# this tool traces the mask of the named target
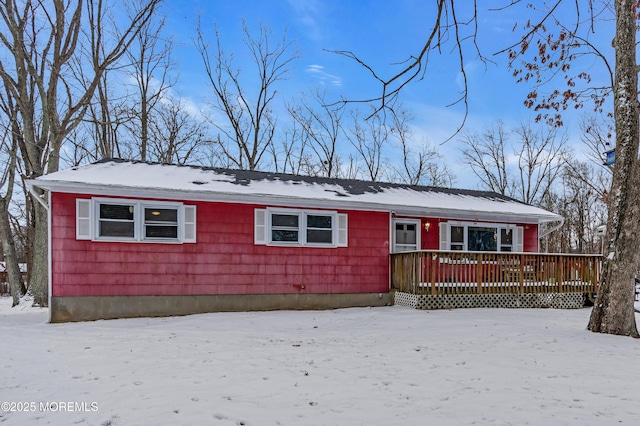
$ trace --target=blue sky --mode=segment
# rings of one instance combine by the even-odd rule
[[[317,87],[325,88],[331,97],[357,99],[377,96],[381,89],[364,69],[353,61],[326,50],[348,50],[355,53],[384,76],[393,76],[397,67],[392,65],[418,52],[428,34],[435,11],[434,2],[426,0],[366,1],[348,0],[252,1],[248,0],[210,1],[168,0],[164,7],[167,18],[167,31],[174,36],[177,48],[173,55],[181,75],[175,90],[195,103],[204,102],[207,92],[202,63],[194,47],[195,26],[199,16],[212,41],[214,23],[219,29],[223,45],[227,50],[236,52],[239,66],[251,67],[250,59],[242,56],[242,20],[253,30],[257,30],[260,23],[270,27],[276,37],[286,31],[287,39],[296,43],[301,58],[292,63],[290,78],[279,86],[279,90],[286,99]],[[469,85],[469,115],[465,129],[478,132],[501,118],[509,127],[533,119],[536,113],[524,107],[523,102],[532,86],[517,83],[507,66],[507,55],[494,56],[495,52],[507,47],[516,40],[519,33],[512,30],[516,22],[522,22],[531,11],[522,7],[490,12],[487,7],[500,7],[510,1],[479,1],[478,40],[482,54],[496,62],[487,64],[481,63],[470,43],[466,44],[464,61]],[[432,56],[424,80],[410,85],[403,92],[401,101],[414,115],[414,132],[436,145],[446,140],[461,123],[463,112],[462,105],[446,106],[458,98],[461,87],[458,59],[448,44],[440,55]],[[588,107],[578,113],[566,114],[565,121],[573,139],[577,138],[577,122],[580,114],[592,110]],[[446,156],[455,160],[457,145],[454,140],[440,147]],[[591,68],[593,59],[581,63],[600,80],[605,76],[598,65]],[[606,46],[607,42],[601,34],[594,34],[592,40],[602,37],[601,43]],[[460,10],[465,16],[459,16],[460,21],[469,16],[469,11]],[[472,2],[458,2],[469,6]]]

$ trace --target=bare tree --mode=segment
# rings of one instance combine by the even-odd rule
[[[10,207],[15,185],[18,157],[18,140],[21,134],[19,124],[16,119],[17,109],[9,96],[0,96],[0,108],[6,121],[1,119],[0,134],[0,230],[2,249],[4,254],[7,277],[14,306],[18,305],[21,297],[25,292],[24,284],[19,266],[15,244],[14,233],[11,226],[11,218]]]
[[[131,66],[125,68],[135,82],[136,95],[128,110],[131,119],[126,122],[126,127],[133,136],[137,153],[136,157],[143,161],[147,161],[149,146],[152,143],[149,136],[153,125],[154,112],[175,82],[170,76],[173,65],[171,55],[173,48],[173,42],[171,37],[164,37],[163,32],[165,24],[165,18],[160,18],[149,20],[141,27],[126,54]],[[134,17],[145,4],[137,0],[139,4],[129,10],[129,16]],[[171,146],[166,148],[171,151]]]
[[[596,301],[587,327],[594,332],[599,332],[640,337],[637,328],[634,309],[634,300],[635,278],[640,262],[640,233],[637,228],[640,217],[640,166],[638,158],[639,131],[638,108],[638,67],[636,59],[638,2],[631,0],[615,0],[616,30],[614,44],[616,54],[615,67],[615,80],[613,85],[614,101],[614,115],[616,131],[616,158],[609,200],[609,215],[607,225],[606,253],[601,280]]]
[[[505,153],[506,150],[510,150],[509,139],[510,135],[502,121],[497,121],[495,125],[486,129],[481,135],[468,132],[463,133],[460,140],[463,146],[461,151],[464,162],[470,166],[473,172],[487,189],[501,194],[506,195],[510,193],[512,181],[510,180],[507,165],[507,161],[508,151]]]
[[[636,54],[638,3],[632,0],[615,0],[611,2],[569,2],[565,0],[558,0],[544,5],[547,9],[539,20],[529,21],[524,27],[525,33],[517,44],[507,49],[512,64],[529,53],[533,58],[521,60],[521,66],[515,67],[514,75],[522,81],[529,81],[536,84],[524,104],[539,112],[538,118],[554,126],[562,125],[562,112],[570,106],[582,107],[588,99],[597,113],[603,113],[606,98],[613,93],[613,116],[615,124],[616,156],[611,187],[608,198],[609,204],[605,257],[597,298],[587,327],[595,332],[639,337],[634,312],[634,298],[635,278],[640,260],[640,254],[636,248],[640,245],[640,237],[637,229],[640,218],[640,189],[638,185],[638,83]],[[589,37],[600,29],[596,24],[609,20],[616,21],[615,34],[604,34],[607,40],[613,36],[612,46],[615,52],[615,66],[611,66],[606,53],[592,42],[604,37]],[[594,83],[590,74],[582,67],[573,66],[578,59],[585,56],[598,59],[609,79],[601,84]],[[575,25],[569,28],[567,18],[558,19],[554,11],[564,5],[571,7],[575,12]],[[556,83],[556,89],[547,94],[539,94],[538,87],[549,82]],[[556,76],[561,77],[564,84],[562,89]]]
[[[220,34],[216,28],[215,47],[211,49],[202,28],[202,24],[198,23],[196,45],[204,64],[206,74],[213,90],[213,107],[219,114],[212,118],[212,123],[219,132],[217,143],[222,155],[237,168],[254,170],[259,168],[264,155],[273,143],[276,130],[276,116],[274,109],[277,92],[276,87],[279,82],[286,78],[291,64],[297,57],[292,43],[288,41],[285,36],[278,42],[273,43],[271,30],[261,25],[257,36],[253,36],[247,26],[243,23],[244,41],[248,53],[256,67],[257,84],[252,84],[243,79],[239,68],[234,62],[234,55],[225,53]]]
[[[201,163],[205,160],[201,156],[201,149],[205,146],[207,129],[204,123],[193,118],[186,110],[181,102],[168,99],[157,107],[154,116],[150,121],[152,125],[149,132],[150,140],[148,156],[159,162],[168,163],[174,163],[183,165],[189,163]]]
[[[384,76],[380,70],[374,68],[354,52],[346,50],[333,51],[359,63],[375,81],[379,83],[381,90],[380,95],[365,99],[355,100],[344,100],[338,103],[344,104],[354,102],[371,104],[375,106],[372,116],[388,109],[393,113],[396,102],[402,90],[406,88],[410,83],[422,81],[429,70],[429,64],[433,55],[455,55],[458,62],[457,71],[461,77],[462,91],[456,91],[456,98],[446,106],[462,104],[464,109],[464,115],[459,125],[447,141],[454,137],[463,129],[469,112],[468,97],[468,83],[465,65],[465,45],[470,45],[474,56],[485,64],[490,62],[481,52],[477,44],[478,21],[476,0],[465,3],[468,13],[461,13],[462,7],[458,6],[455,0],[436,0],[432,5],[431,16],[425,41],[418,52],[400,60],[392,61],[392,70],[391,75]]]
[[[393,125],[390,129],[390,134],[396,141],[399,145],[402,151],[402,163],[401,167],[392,167],[393,173],[399,181],[413,185],[427,185],[441,187],[451,187],[455,179],[453,173],[449,170],[442,157],[431,145],[428,141],[424,141],[416,147],[413,141],[413,136],[409,123],[412,117],[409,111],[402,107],[396,107],[393,112]]]
[[[593,114],[588,116],[583,116],[580,121],[579,126],[581,133],[581,141],[586,149],[586,153],[587,157],[593,164],[598,166],[604,170],[607,174],[611,176],[613,172],[613,166],[606,163],[606,159],[603,154],[608,151],[614,150],[615,136],[615,129],[610,117],[600,119],[597,115]]]
[[[525,33],[517,44],[507,49],[512,64],[529,53],[534,57],[522,61],[521,66],[515,67],[514,74],[519,80],[536,84],[524,104],[539,112],[538,117],[553,126],[563,125],[562,112],[572,105],[579,108],[589,99],[597,113],[602,113],[608,95],[613,94],[613,116],[615,124],[616,158],[608,200],[609,204],[605,257],[597,298],[587,327],[594,332],[640,337],[635,320],[634,303],[635,278],[640,260],[640,235],[637,231],[640,214],[640,202],[638,146],[639,142],[638,117],[638,67],[636,58],[638,2],[633,0],[615,0],[611,2],[569,2],[565,0],[557,0],[548,4],[540,19],[528,20],[524,27]],[[588,36],[598,31],[597,23],[608,18],[616,22],[612,45],[615,52],[615,67],[611,66],[606,55],[592,41],[603,37],[592,38]],[[573,67],[576,61],[586,55],[599,60],[610,79],[601,84],[592,82],[591,75],[581,67]],[[554,12],[564,4],[575,10],[575,25],[569,28],[566,16],[559,20]],[[538,90],[541,85],[556,83],[556,89],[542,96]],[[561,77],[564,85],[559,84],[556,76]]]
[[[518,179],[514,184],[513,195],[517,194],[516,198],[528,204],[539,204],[542,198],[549,192],[556,181],[569,157],[569,153],[566,147],[566,135],[558,136],[558,129],[540,127],[537,131],[532,128],[530,124],[522,124],[513,132],[519,136],[519,149],[516,153],[518,160]]]
[[[272,157],[272,161],[275,167],[275,171],[297,175],[317,176],[320,171],[319,167],[308,152],[309,139],[309,135],[298,121],[294,119],[289,127],[280,133],[281,136],[280,145],[274,144],[270,145],[270,150]]]
[[[363,172],[361,168],[360,163],[354,154],[349,154],[345,160],[339,157],[337,164],[337,176],[344,179],[357,179],[361,177]]]
[[[561,213],[565,219],[561,232],[571,237],[570,251],[581,253],[601,253],[601,240],[597,233],[598,227],[606,222],[607,211],[604,199],[605,190],[609,185],[609,180],[601,168],[597,168],[593,165],[585,162],[570,162],[571,166],[565,166],[562,176],[562,198],[564,202],[564,207]]]
[[[120,82],[116,82],[121,75],[117,70],[108,69],[103,72],[96,86],[93,100],[89,104],[81,124],[70,131],[66,137],[71,148],[60,153],[68,164],[79,164],[88,159],[93,161],[105,158],[133,158],[134,156],[129,147],[121,143],[121,131],[126,123],[131,120],[128,105],[129,94],[125,93],[117,93],[114,87],[120,88],[124,85]],[[83,82],[90,81],[85,75],[88,71],[91,76],[93,71],[81,60],[85,58],[77,58],[73,68],[77,80]],[[99,46],[95,46],[91,49],[101,48]]]
[[[100,77],[95,84],[94,95],[88,106],[80,124],[69,131],[67,135],[67,139],[73,147],[73,165],[85,158],[96,159],[127,156],[121,150],[119,136],[119,130],[128,119],[127,102],[128,95],[117,90],[123,86],[122,82],[112,83],[121,75],[118,69],[113,69],[109,67],[100,72]],[[89,37],[91,57],[89,58],[84,55],[74,55],[70,61],[70,73],[73,73],[73,79],[83,84],[83,90],[89,91],[94,83],[92,78],[95,74],[100,64],[99,57],[105,57],[107,48],[102,37],[96,35]]]
[[[149,20],[161,0],[149,0],[117,38],[110,38],[106,33],[105,25],[109,22],[105,5],[101,0],[52,0],[46,3],[41,2],[8,0],[0,4],[0,77],[17,106],[23,134],[19,147],[28,178],[33,178],[58,170],[61,149],[67,135],[81,122],[104,72],[121,58],[142,26]],[[43,203],[44,194],[38,194],[35,204],[35,217],[34,255],[30,278],[30,289],[37,304],[45,307],[48,302],[47,271],[47,215]],[[78,47],[83,43],[91,46],[90,38],[94,41],[93,46],[99,45],[98,49],[90,49],[93,75],[88,76],[83,89],[72,81],[73,74],[70,70],[73,59],[87,50]]]
[[[302,95],[301,101],[294,105],[288,105],[287,108],[294,122],[300,129],[300,136],[305,143],[303,147],[307,147],[314,153],[313,158],[305,157],[305,168],[306,174],[316,176],[337,177],[337,166],[339,162],[338,148],[343,136],[343,118],[344,110],[329,106],[326,100],[326,92],[317,92],[312,96]]]
[[[488,129],[481,135],[466,133],[461,137],[463,161],[470,166],[473,172],[489,190],[513,197],[525,203],[539,205],[556,181],[568,156],[564,137],[558,140],[556,128],[534,130],[529,124],[522,124],[512,132],[507,131],[503,123],[499,120],[496,125]],[[517,136],[517,141],[513,142],[513,135]]]
[[[383,161],[383,151],[389,141],[390,135],[390,129],[385,124],[382,116],[377,114],[369,116],[369,118],[365,120],[358,111],[352,112],[352,123],[350,128],[345,131],[346,136],[348,140],[355,149],[359,160],[363,162],[367,174],[367,178],[374,182],[380,180]]]

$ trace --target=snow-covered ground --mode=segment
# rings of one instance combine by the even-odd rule
[[[292,311],[208,314],[169,318],[150,318],[47,325],[47,311],[23,306],[11,310],[8,297],[0,301],[0,393],[2,425],[456,425],[480,424],[519,425],[637,425],[640,418],[640,340],[592,333],[585,330],[590,310],[483,309],[420,311],[402,307],[358,308],[328,311]]]

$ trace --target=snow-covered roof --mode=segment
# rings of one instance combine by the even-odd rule
[[[29,181],[30,185],[57,192],[68,192],[100,195],[145,197],[171,199],[209,201],[229,201],[284,206],[337,208],[386,211],[394,211],[399,214],[433,216],[465,220],[500,220],[529,223],[542,223],[562,220],[561,216],[493,192],[353,180],[302,176],[276,173],[204,167],[185,166],[114,159],[105,159],[98,162],[53,173]]]

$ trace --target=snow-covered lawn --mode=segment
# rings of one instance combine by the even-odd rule
[[[47,325],[48,312],[34,308],[10,309],[10,298],[0,299],[0,401],[10,402],[9,408],[23,411],[0,411],[0,424],[5,425],[407,425],[529,424],[534,425],[637,425],[640,418],[640,340],[585,332],[590,310],[476,309],[444,311],[420,311],[402,307],[358,308],[329,311],[292,311],[206,314],[183,317],[133,319]]]

